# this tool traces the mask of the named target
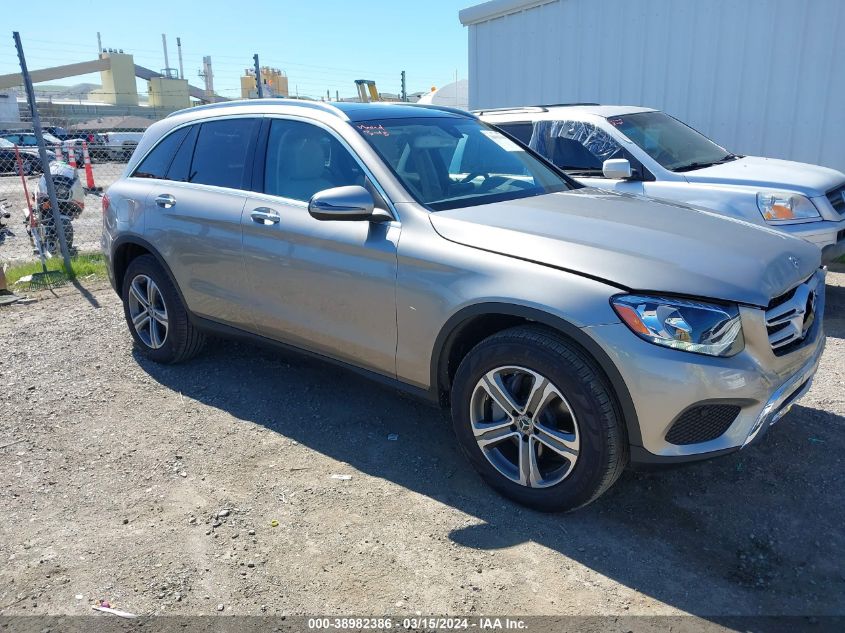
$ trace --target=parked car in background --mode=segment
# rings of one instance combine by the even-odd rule
[[[817,247],[772,230],[689,207],[583,187],[536,154],[462,110],[406,104],[342,104],[266,99],[201,106],[173,114],[149,128],[122,176],[103,197],[103,247],[112,284],[123,301],[127,326],[140,353],[159,363],[174,363],[197,355],[208,331],[298,347],[450,407],[457,441],[481,476],[500,493],[540,510],[574,509],[593,500],[611,486],[628,463],[675,463],[723,454],[754,442],[808,390],[822,353],[825,274]]]
[[[81,134],[80,138],[86,142],[91,161],[99,161],[108,160],[109,156],[109,152],[107,148],[106,137],[105,133],[93,132],[85,132]]]
[[[69,160],[69,152],[73,151],[77,165],[81,166],[83,157],[81,145],[72,140],[64,141],[48,133],[43,133],[46,148],[52,152],[55,152],[56,147],[61,146],[64,160]],[[14,133],[5,133],[0,137],[12,143],[24,148],[33,149],[37,152],[37,140],[35,134],[31,132],[18,132]]]
[[[19,147],[18,150],[21,160],[21,167],[18,166],[17,157],[14,144],[4,138],[0,138],[0,173],[23,173],[23,175],[30,175],[41,171],[41,163],[37,148],[25,147]],[[55,156],[54,152],[47,150],[49,160],[54,160]]]
[[[57,138],[63,141],[67,140],[71,140],[77,138],[77,135],[72,132],[69,132],[66,128],[58,126],[51,126],[42,126],[42,132],[48,133]]]
[[[845,174],[830,168],[790,161],[734,154],[668,114],[648,108],[576,104],[487,110],[476,113],[485,121],[498,127],[540,153],[585,185],[671,200],[709,208],[729,216],[768,226],[812,242],[821,249],[823,262],[830,262],[845,253]]]
[[[124,161],[129,159],[143,136],[143,132],[110,132],[103,135],[105,142],[104,148],[98,148],[98,153],[102,152],[108,159],[113,160]]]

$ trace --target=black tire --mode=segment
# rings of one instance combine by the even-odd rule
[[[175,286],[168,274],[153,255],[146,254],[133,259],[130,263],[123,278],[122,291],[125,318],[136,347],[145,357],[162,364],[174,364],[193,358],[201,351],[205,341],[203,333],[194,326]],[[131,284],[141,274],[153,280],[160,290],[168,318],[167,332],[161,347],[154,348],[146,344],[136,330],[132,322],[129,297]]]
[[[621,414],[611,387],[598,366],[581,348],[556,331],[540,326],[518,326],[493,335],[475,346],[461,362],[452,385],[451,404],[453,425],[459,444],[473,466],[487,483],[505,497],[540,511],[570,511],[590,503],[602,494],[618,479],[628,462],[628,438]],[[578,457],[568,475],[558,483],[542,489],[522,485],[504,476],[488,461],[475,438],[471,424],[471,398],[476,385],[487,372],[506,365],[516,365],[538,373],[550,380],[564,395],[576,419],[580,442]]]

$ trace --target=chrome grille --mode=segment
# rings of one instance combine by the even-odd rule
[[[826,195],[832,206],[840,215],[845,216],[845,184],[838,187],[827,192]]]
[[[815,275],[795,288],[771,301],[765,314],[768,336],[770,345],[776,355],[784,355],[799,346],[810,329],[816,317],[815,310],[817,293],[819,289],[819,276]]]

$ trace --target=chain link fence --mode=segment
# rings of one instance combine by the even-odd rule
[[[97,251],[100,247],[102,195],[111,184],[121,176],[145,129],[158,118],[154,111],[149,118],[121,111],[120,107],[88,106],[71,103],[63,103],[35,97],[62,214],[70,219],[71,228],[65,230],[66,237],[71,232],[73,241],[71,253]],[[45,203],[46,193],[42,176],[43,171],[25,89],[0,90],[0,213],[9,216],[0,220],[13,234],[0,243],[0,261],[11,263],[35,260],[38,256],[32,236],[33,223],[28,220],[29,210]]]

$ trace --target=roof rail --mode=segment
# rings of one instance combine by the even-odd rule
[[[591,102],[574,102],[570,103],[563,103],[547,104],[543,104],[537,107],[547,108],[556,107],[567,107],[590,106],[599,106],[602,104]]]
[[[524,112],[547,112],[549,108],[558,107],[598,106],[598,103],[586,102],[575,102],[571,103],[564,103],[546,104],[522,106],[476,110],[471,111],[475,114],[480,115],[491,113]]]
[[[531,112],[545,112],[548,110],[543,106],[512,106],[514,107],[491,108],[487,109],[473,110],[471,112],[477,115],[482,115],[490,113],[524,112],[528,111]]]
[[[233,106],[250,105],[284,105],[308,108],[325,111],[345,120],[349,120],[347,116],[342,110],[331,104],[326,102],[295,99],[279,98],[264,98],[260,99],[244,99],[227,101],[201,105],[185,109],[179,110],[168,115],[170,117],[188,111],[194,112],[202,110],[208,110],[224,108]]]

